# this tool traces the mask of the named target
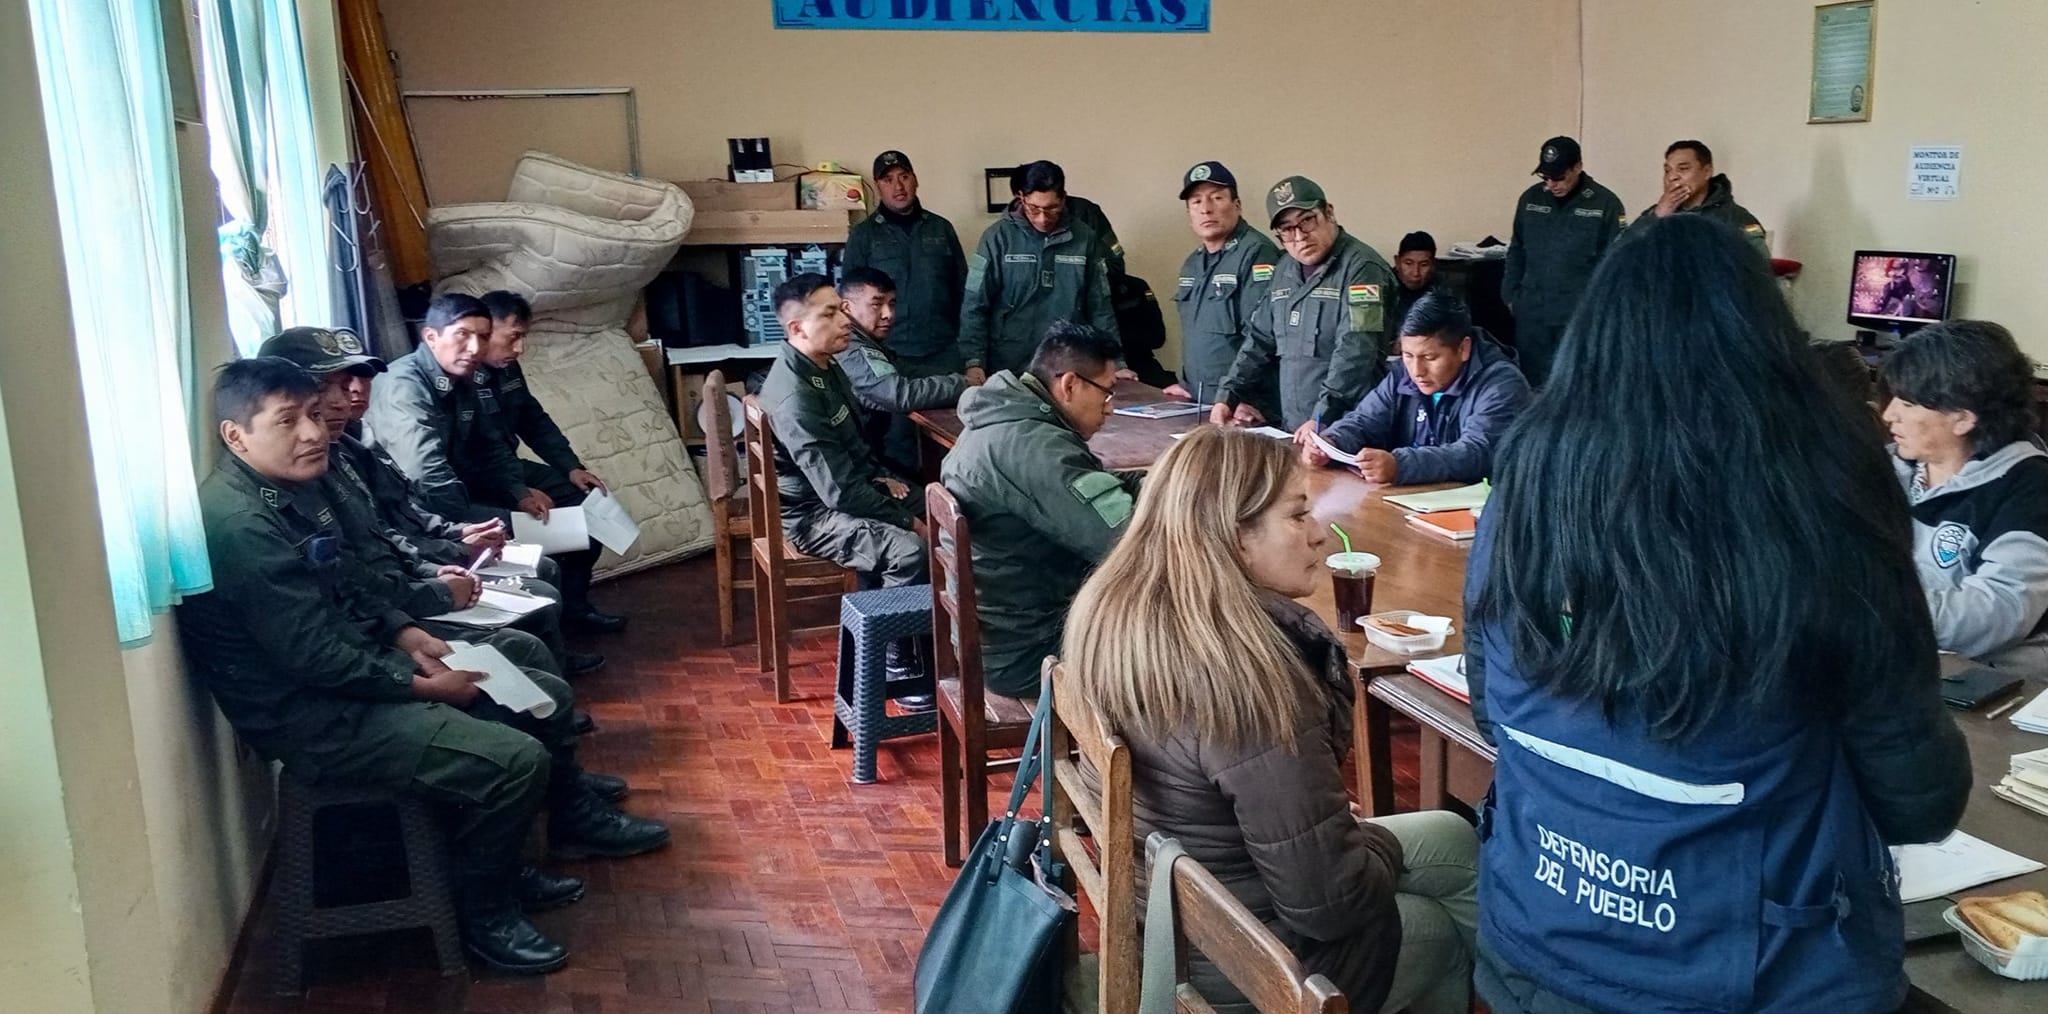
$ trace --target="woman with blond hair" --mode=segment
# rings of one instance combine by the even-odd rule
[[[1322,973],[1346,993],[1355,1011],[1469,1012],[1471,948],[1476,919],[1476,838],[1456,816],[1436,811],[1362,821],[1352,815],[1340,767],[1350,736],[1352,691],[1343,644],[1300,600],[1325,582],[1326,524],[1311,515],[1304,474],[1287,443],[1220,427],[1202,427],[1174,446],[1151,472],[1127,533],[1081,590],[1067,620],[1063,657],[1085,695],[1131,746],[1137,836],[1163,831],[1180,842],[1286,943],[1309,971]],[[1212,968],[1197,962],[1194,982],[1207,996],[1231,995]]]

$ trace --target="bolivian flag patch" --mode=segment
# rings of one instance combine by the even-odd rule
[[[1355,284],[1349,286],[1347,290],[1347,302],[1353,305],[1373,304],[1381,302],[1380,286],[1375,284]]]
[[[1763,226],[1759,223],[1752,222],[1744,227],[1743,231],[1746,236],[1757,237],[1762,237],[1765,233]]]
[[[1251,281],[1256,282],[1268,282],[1274,274],[1274,266],[1270,264],[1253,264],[1251,272]]]

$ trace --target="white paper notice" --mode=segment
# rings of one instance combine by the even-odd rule
[[[547,520],[543,521],[521,511],[512,511],[514,537],[518,542],[539,544],[543,553],[550,555],[563,552],[574,552],[589,548],[590,534],[582,507],[557,507],[549,511]]]
[[[2043,864],[2006,850],[1957,830],[1940,843],[1892,847],[1892,852],[1901,876],[1900,891],[1903,902],[1908,903],[1944,896],[1973,887],[2043,869]]]
[[[600,488],[591,491],[582,505],[589,536],[616,554],[623,555],[636,543],[640,533],[639,526],[618,501]]]
[[[1961,151],[1960,146],[1913,146],[1909,151],[1908,198],[1918,200],[1956,200],[1959,196],[1959,182]]]
[[[500,705],[512,710],[527,712],[539,718],[549,717],[556,709],[556,702],[519,668],[494,647],[451,640],[450,645],[454,650],[440,660],[451,669],[481,672],[486,676],[475,685]]]
[[[477,575],[489,578],[520,577],[537,577],[539,562],[543,554],[540,545],[515,542],[508,542],[501,549],[496,562],[476,570]]]

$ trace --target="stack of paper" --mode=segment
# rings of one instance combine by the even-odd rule
[[[2011,715],[2011,721],[2017,727],[2025,731],[2043,734],[2048,734],[2048,692],[2043,692]]]
[[[2044,864],[1998,847],[1958,830],[1940,843],[1891,847],[1891,851],[1901,878],[1900,891],[1903,902],[1910,903],[1948,895],[1984,884],[2041,870]]]
[[[1408,671],[1458,699],[1470,703],[1469,685],[1464,674],[1464,660],[1462,654],[1431,659],[1413,661],[1408,664]]]
[[[1998,784],[1991,787],[1992,791],[2001,798],[2044,815],[2048,815],[2048,748],[2014,755],[2011,759],[2010,773]]]
[[[1478,508],[1484,505],[1490,492],[1490,484],[1483,481],[1476,484],[1438,491],[1386,496],[1387,502],[1420,513]]]

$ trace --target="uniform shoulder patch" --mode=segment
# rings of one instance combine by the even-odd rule
[[[1089,471],[1070,480],[1069,489],[1074,495],[1089,506],[1106,525],[1113,528],[1121,525],[1133,514],[1134,502],[1122,483],[1115,475],[1102,471]]]
[[[1743,231],[1745,235],[1754,236],[1762,236],[1765,232],[1764,228],[1760,223],[1752,222],[1744,226]]]
[[[1253,264],[1251,271],[1251,277],[1254,282],[1263,282],[1270,281],[1274,273],[1274,264]]]
[[[1957,565],[1964,558],[1969,532],[1965,525],[1955,522],[1945,522],[1934,531],[1930,546],[1933,559],[1939,568],[1948,569]]]
[[[1362,305],[1382,302],[1381,287],[1376,284],[1353,284],[1347,288],[1347,301],[1354,305]]]
[[[864,347],[862,354],[870,370],[877,376],[895,376],[899,371],[884,351]]]

